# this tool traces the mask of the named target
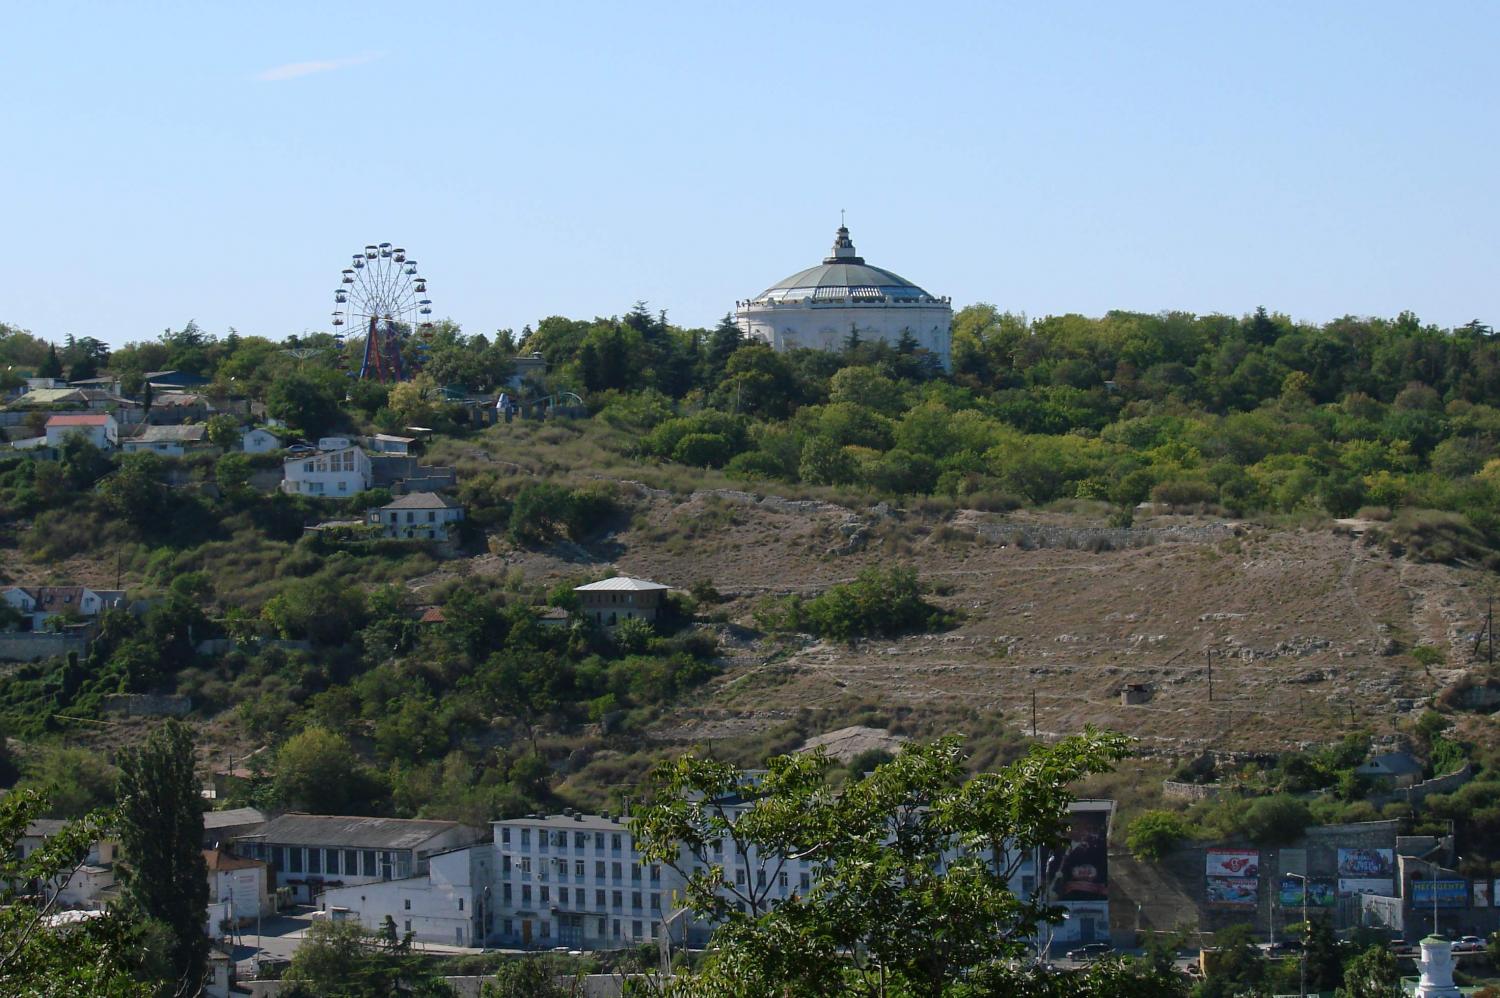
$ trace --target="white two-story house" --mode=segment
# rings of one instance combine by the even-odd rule
[[[401,496],[385,506],[368,511],[369,524],[381,526],[383,537],[446,541],[458,522],[463,519],[464,511],[460,504],[444,496],[431,492],[417,492]]]
[[[127,594],[122,590],[95,590],[80,586],[39,586],[23,587],[15,586],[0,591],[0,599],[27,617],[33,630],[41,630],[50,617],[61,616],[88,619],[97,618],[105,609],[125,607]]]
[[[315,453],[289,458],[284,465],[284,476],[281,486],[284,492],[309,496],[341,498],[363,492],[371,486],[371,464],[363,449],[344,438],[330,437],[320,439]]]

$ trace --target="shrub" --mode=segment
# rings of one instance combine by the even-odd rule
[[[896,566],[885,572],[873,567],[865,569],[853,582],[835,585],[810,601],[793,596],[763,608],[757,615],[772,629],[809,631],[823,637],[847,641],[866,636],[890,636],[938,629],[951,623],[951,616],[921,598],[923,590],[914,569]]]
[[[701,467],[720,467],[730,460],[732,453],[732,447],[728,438],[721,434],[711,433],[691,433],[682,437],[675,446],[672,453],[672,459],[678,463]]]
[[[1141,860],[1158,861],[1189,835],[1189,826],[1182,816],[1172,811],[1160,810],[1148,810],[1130,822],[1127,832],[1127,844],[1132,854]]]
[[[1158,484],[1150,491],[1153,501],[1176,507],[1216,502],[1219,494],[1212,484],[1199,480],[1174,480]]]
[[[1241,819],[1241,829],[1245,835],[1258,844],[1267,845],[1281,845],[1296,840],[1314,820],[1307,803],[1287,795],[1274,795],[1257,799],[1250,803]]]

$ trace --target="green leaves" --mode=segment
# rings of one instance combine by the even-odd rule
[[[653,800],[631,823],[636,842],[648,858],[692,875],[686,901],[700,916],[720,922],[708,960],[698,973],[680,980],[673,995],[945,995],[983,971],[995,974],[1022,955],[1037,925],[1056,916],[1043,900],[1014,894],[1010,882],[1033,847],[1053,847],[1065,838],[1070,785],[1085,776],[1106,770],[1127,752],[1127,740],[1120,735],[1090,730],[1055,746],[1040,748],[998,773],[967,777],[958,739],[905,747],[899,755],[837,791],[826,783],[830,762],[819,752],[773,758],[759,777],[722,761],[688,756],[660,765],[652,776]],[[814,884],[784,900],[772,889],[784,871],[796,876],[806,859]]]

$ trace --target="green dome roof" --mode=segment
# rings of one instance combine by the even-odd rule
[[[794,302],[806,300],[841,300],[847,298],[904,302],[937,301],[935,297],[911,282],[885,269],[868,265],[856,253],[847,228],[842,225],[838,230],[832,254],[821,264],[796,273],[773,285],[754,298],[752,302]]]

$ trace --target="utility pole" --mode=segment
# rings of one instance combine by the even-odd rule
[[[1213,702],[1213,688],[1212,665],[1212,649],[1206,649],[1205,653],[1206,657],[1207,669],[1208,702]]]
[[[1037,708],[1037,696],[1034,689],[1031,693],[1031,717],[1032,737],[1035,739],[1038,733]]]

